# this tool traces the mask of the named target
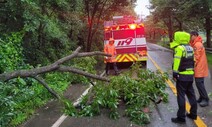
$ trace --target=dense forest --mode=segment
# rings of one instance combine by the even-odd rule
[[[0,74],[11,72],[16,70],[31,69],[37,68],[51,64],[59,59],[69,55],[75,51],[79,45],[82,47],[81,52],[102,51],[103,49],[103,23],[105,20],[109,20],[115,15],[131,15],[136,16],[134,9],[136,5],[136,0],[0,0]],[[207,36],[207,47],[211,47],[212,1],[208,0],[150,0],[150,4],[149,8],[151,12],[150,16],[146,17],[145,22],[147,33],[149,37],[153,32],[160,33],[156,30],[162,30],[167,31],[171,42],[172,38],[173,32],[177,30],[183,30],[190,31],[192,30],[205,31]],[[5,126],[15,126],[21,123],[34,113],[35,109],[45,104],[52,96],[38,81],[30,77],[26,78],[18,77],[7,81],[0,81],[0,125]],[[77,83],[84,83],[89,82],[89,79],[85,77],[70,73],[65,73],[53,72],[40,75],[49,85],[49,86],[60,94],[64,92],[70,84]],[[87,57],[80,59],[74,59],[64,64],[80,68],[91,73],[96,73],[94,67],[97,63],[98,57]]]

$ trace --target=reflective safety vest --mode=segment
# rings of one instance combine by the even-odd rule
[[[194,52],[192,47],[188,45],[178,45],[180,46],[176,46],[174,50],[175,51],[174,56],[173,71],[180,74],[181,75],[193,75],[194,73]]]
[[[188,45],[181,45],[184,49],[183,56],[181,57],[181,61],[179,67],[179,72],[185,71],[188,70],[194,70],[194,52],[192,47]]]

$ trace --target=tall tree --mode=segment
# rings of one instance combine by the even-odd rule
[[[211,25],[212,18],[211,20],[212,16],[212,1],[208,0],[193,0],[195,1],[190,0],[186,2],[189,2],[190,6],[189,10],[187,14],[188,17],[195,17],[197,21],[198,20],[203,20],[205,21],[201,24],[204,24],[204,28],[206,32],[206,36],[207,38],[206,43],[207,41],[207,47],[211,47],[211,27],[212,23]]]
[[[170,42],[172,41],[173,33],[173,24],[174,14],[175,10],[173,4],[171,3],[175,1],[171,0],[172,1],[159,0],[151,0],[150,3],[151,3],[150,10],[154,10],[152,12],[154,22],[159,22],[160,20],[163,21],[166,26],[167,26],[168,30],[168,31]]]
[[[162,21],[154,21],[154,19],[153,15],[149,15],[151,16],[146,17],[144,22],[145,26],[145,30],[147,37],[147,38],[151,39],[155,40],[153,39],[159,39],[155,36],[158,35],[160,35],[157,37],[161,37],[159,38],[163,37],[163,36],[168,34],[167,32],[167,28]]]
[[[134,0],[129,1],[127,0],[83,0],[84,4],[85,15],[87,19],[87,28],[88,32],[86,43],[86,50],[89,51],[91,50],[91,47],[93,42],[93,38],[96,33],[99,29],[101,25],[102,25],[104,20],[106,20],[105,16],[106,17],[110,17],[117,12],[121,13],[124,12],[122,9],[128,6],[133,6],[136,1]],[[130,9],[132,9],[131,7]]]
[[[24,14],[25,21],[25,25],[24,30],[25,28],[26,32],[24,47],[27,49],[25,53],[29,62],[31,61],[35,61],[35,63],[30,63],[33,64],[44,63],[41,61],[47,61],[51,62],[60,57],[63,56],[71,50],[75,49],[77,44],[77,38],[73,38],[73,33],[77,32],[78,32],[78,28],[75,32],[73,32],[72,26],[74,26],[76,22],[77,18],[74,16],[76,7],[77,1],[75,0],[70,1],[56,0],[50,1],[52,0],[39,0],[31,2],[26,0],[26,1],[22,2],[25,7]],[[70,18],[66,18],[66,16],[72,18],[72,20],[67,20]],[[31,52],[32,50],[36,50],[35,52]],[[71,12],[73,12],[73,15],[70,15]],[[60,50],[63,49],[62,51]]]
[[[189,31],[194,30],[205,30],[207,34],[207,46],[211,48],[211,38],[210,40],[211,35],[210,35],[212,11],[212,2],[209,0],[167,0],[150,0],[151,4],[152,4],[150,8],[154,17],[155,21],[157,21],[161,20],[167,25],[169,33],[170,41],[172,40],[173,32],[173,31],[178,30],[185,30],[189,32]]]

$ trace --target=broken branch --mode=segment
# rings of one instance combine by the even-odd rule
[[[12,79],[20,77],[22,78],[31,77],[35,77],[40,74],[46,73],[58,70],[58,71],[65,72],[71,72],[86,76],[87,77],[88,77],[104,81],[108,81],[108,79],[107,78],[103,78],[99,76],[85,72],[81,70],[71,67],[59,66],[63,63],[76,57],[83,57],[97,55],[108,56],[112,56],[106,53],[97,51],[93,52],[89,52],[79,53],[79,51],[81,48],[82,47],[78,47],[71,55],[65,57],[58,60],[52,64],[45,66],[37,68],[26,70],[19,70],[11,72],[7,72],[7,73],[0,74],[0,81],[2,81],[4,82],[9,80]]]
[[[43,78],[36,76],[32,78],[34,78],[35,79],[45,87],[52,95],[58,99],[60,99],[60,97],[54,90],[50,88]]]
[[[100,80],[109,82],[109,79],[102,77],[101,76],[92,74],[78,69],[71,67],[64,66],[60,66],[58,69],[58,71],[65,72],[70,72],[79,74],[87,77]]]

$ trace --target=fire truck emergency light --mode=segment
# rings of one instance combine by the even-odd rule
[[[136,24],[130,24],[129,27],[131,29],[136,29]]]

